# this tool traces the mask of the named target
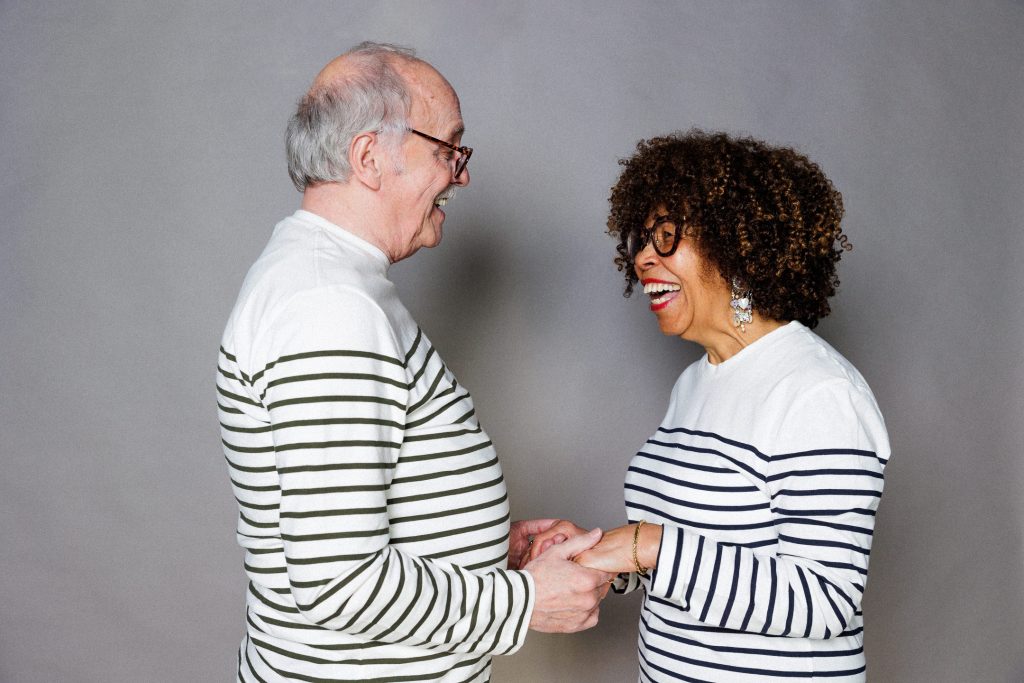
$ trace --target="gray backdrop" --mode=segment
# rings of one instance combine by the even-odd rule
[[[1022,222],[1024,5],[1019,2],[548,2],[61,3],[0,1],[0,449],[0,682],[230,681],[243,628],[244,578],[232,530],[236,513],[220,448],[213,383],[219,335],[245,272],[278,220],[298,207],[283,161],[283,129],[295,102],[323,63],[363,38],[413,45],[448,77],[462,97],[473,182],[450,207],[444,244],[391,269],[407,304],[477,400],[478,413],[502,454],[516,518],[555,515],[606,528],[622,522],[621,484],[627,461],[660,420],[673,379],[698,353],[689,344],[661,336],[643,301],[624,299],[604,227],[608,189],[637,139],[693,125],[743,132],[798,147],[822,164],[845,196],[854,251],[844,258],[834,315],[818,329],[869,378],[888,421],[894,450],[877,527],[866,610],[868,666],[873,681],[1024,681],[1024,463]],[[532,636],[520,654],[496,662],[496,681],[634,681],[637,597],[612,597],[596,630],[573,636]]]

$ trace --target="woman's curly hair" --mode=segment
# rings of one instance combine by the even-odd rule
[[[728,283],[736,278],[751,294],[753,308],[763,317],[779,321],[797,320],[811,328],[830,312],[829,300],[839,283],[835,269],[843,250],[853,249],[839,225],[844,212],[841,195],[815,163],[791,148],[774,147],[753,138],[735,138],[725,134],[693,130],[638,142],[636,154],[619,162],[624,168],[610,195],[609,234],[619,238],[615,262],[619,270],[625,270],[625,297],[630,295],[638,279],[626,244],[630,235],[640,233],[653,210],[662,208],[673,222],[693,238],[705,265]]]

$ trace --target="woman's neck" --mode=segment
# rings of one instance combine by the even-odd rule
[[[742,329],[730,324],[712,333],[709,338],[699,341],[706,351],[710,363],[717,365],[729,359],[744,348],[773,331],[788,323],[781,321],[764,319],[755,313],[751,322],[743,325]]]

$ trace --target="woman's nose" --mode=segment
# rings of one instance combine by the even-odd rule
[[[657,255],[651,242],[648,242],[636,255],[634,259],[634,268],[638,275],[642,272],[652,267],[656,263]]]

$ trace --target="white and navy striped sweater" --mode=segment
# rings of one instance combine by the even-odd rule
[[[247,633],[239,652],[238,681],[486,681],[491,655],[515,652],[525,640],[533,598],[532,581],[526,572],[505,571],[510,517],[506,489],[495,450],[477,420],[469,393],[460,386],[399,300],[386,274],[390,262],[380,250],[312,213],[300,211],[278,224],[262,256],[250,270],[223,337],[217,385],[224,450],[239,511],[237,539],[246,552],[244,565],[248,578]]]
[[[800,323],[794,322],[773,331],[718,366],[703,358],[692,365],[677,380],[663,424],[631,461],[625,483],[626,510],[630,521],[644,520],[665,525],[656,568],[647,579],[631,575],[616,590],[645,589],[639,634],[640,681],[768,681],[821,680],[851,682],[865,680],[861,608],[876,510],[880,499],[889,446],[883,419],[864,379],[841,355]]]

